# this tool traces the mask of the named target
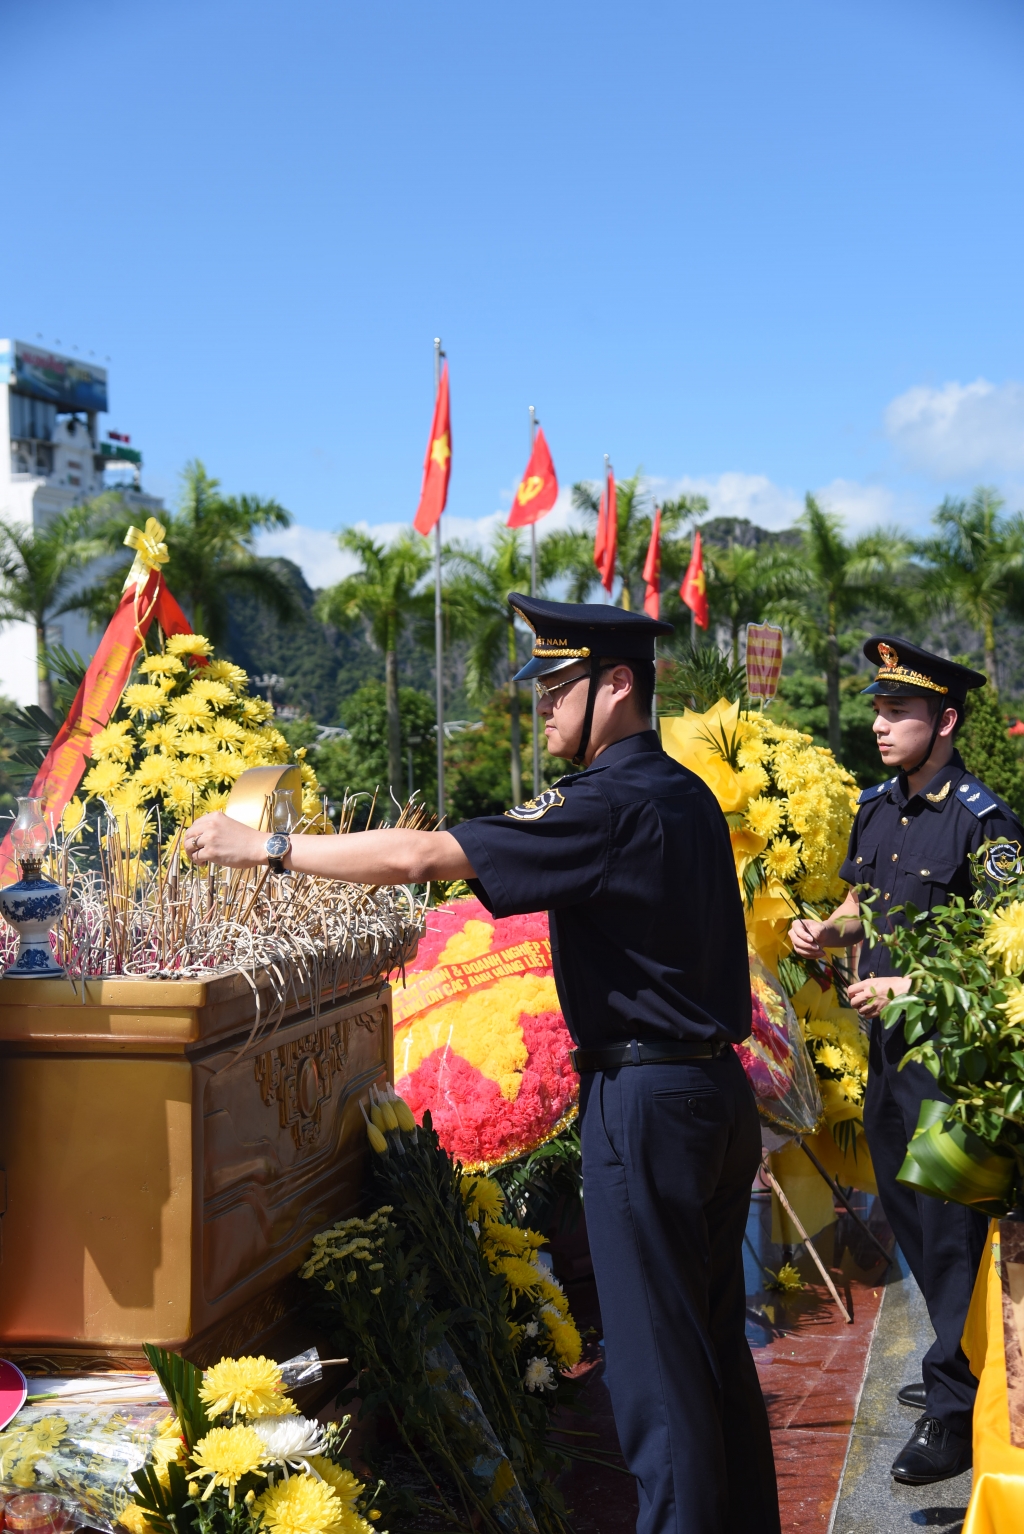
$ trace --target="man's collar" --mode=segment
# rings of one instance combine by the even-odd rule
[[[649,752],[659,752],[663,749],[656,729],[648,729],[623,738],[606,747],[583,771],[595,771],[611,765],[631,755]]]
[[[909,794],[906,776],[901,769],[893,792],[898,803],[904,806],[914,798],[918,798],[931,810],[942,812],[953,797],[953,789],[966,770],[964,762],[958,751],[954,748],[952,758],[915,794]]]

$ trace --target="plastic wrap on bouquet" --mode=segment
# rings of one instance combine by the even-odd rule
[[[492,1520],[507,1534],[538,1534],[536,1522],[507,1456],[502,1448],[456,1355],[448,1343],[443,1343],[424,1354],[431,1388],[451,1439],[458,1443],[462,1462]]]
[[[553,977],[547,916],[543,913],[496,919],[473,898],[443,904],[427,912],[427,929],[415,960],[393,992],[395,1086],[419,1121],[428,1108],[443,1147],[470,1171],[491,1171],[543,1144],[575,1117],[579,1083],[569,1060],[571,1041],[561,1013]]]
[[[811,1134],[820,1126],[824,1118],[822,1099],[794,1011],[780,983],[752,949],[748,953],[750,972],[752,1023],[751,1036],[742,1044],[734,1046],[753,1090],[762,1121],[783,1134]]]
[[[93,1528],[111,1530],[119,1514],[134,1497],[133,1473],[145,1464],[158,1437],[167,1432],[171,1419],[167,1401],[79,1406],[64,1399],[26,1404],[0,1436],[0,1480],[27,1490],[46,1489],[78,1503]]]

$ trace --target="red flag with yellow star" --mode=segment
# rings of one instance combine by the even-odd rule
[[[538,428],[530,459],[514,497],[507,524],[511,528],[526,526],[536,522],[555,505],[558,492],[558,483],[551,455],[542,429]]]
[[[424,536],[430,534],[445,508],[450,473],[451,453],[451,436],[449,402],[448,365],[445,361],[440,379],[431,430],[426,453],[420,498],[413,524],[416,530]]]
[[[605,486],[600,500],[593,558],[601,579],[601,584],[610,595],[614,581],[617,552],[617,488],[612,468],[609,464],[606,471]]]
[[[653,521],[651,537],[643,571],[645,586],[644,611],[650,617],[658,621],[660,615],[660,584],[661,554],[660,547],[661,507],[656,507]]]
[[[699,528],[695,534],[689,566],[680,588],[680,595],[683,601],[692,611],[695,623],[703,629],[707,629],[709,620],[706,590],[706,580],[703,566],[701,534]]]

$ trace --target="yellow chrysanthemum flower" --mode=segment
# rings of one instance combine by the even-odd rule
[[[191,811],[195,805],[198,797],[195,785],[189,783],[180,777],[175,776],[161,786],[161,790],[165,808],[178,815]]]
[[[481,1215],[492,1220],[499,1221],[504,1205],[504,1194],[499,1184],[493,1179],[481,1176],[471,1178],[463,1176],[461,1191],[467,1217],[471,1220],[479,1220]]]
[[[231,688],[223,682],[203,676],[198,677],[193,681],[189,690],[191,695],[199,697],[215,706],[225,706],[235,702],[235,696]]]
[[[786,837],[780,837],[771,843],[763,858],[766,871],[784,881],[792,878],[800,867],[800,844]]]
[[[229,797],[228,792],[208,791],[203,796],[201,803],[197,808],[203,814],[226,810]]]
[[[1024,903],[1015,901],[986,917],[986,932],[982,944],[983,949],[1001,964],[1004,972],[1009,975],[1021,973],[1024,968]]]
[[[133,776],[135,780],[145,791],[164,787],[177,772],[177,761],[162,752],[154,752],[143,760]]]
[[[239,1425],[229,1428],[212,1428],[193,1448],[193,1458],[196,1468],[194,1474],[198,1477],[206,1476],[210,1478],[202,1500],[208,1500],[216,1486],[225,1486],[229,1493],[229,1507],[234,1507],[236,1486],[245,1476],[255,1474],[266,1475],[263,1467],[266,1451],[263,1441],[250,1427]]]
[[[310,1458],[309,1462],[311,1466],[331,1488],[335,1495],[347,1506],[354,1510],[357,1498],[363,1493],[365,1487],[350,1470],[345,1469],[324,1456],[317,1455]]]
[[[129,776],[119,786],[108,794],[105,801],[108,808],[115,816],[119,817],[139,811],[145,794],[144,786],[140,784],[135,776]]]
[[[139,664],[139,670],[148,675],[168,675],[173,676],[185,671],[185,667],[182,661],[173,654],[155,654],[145,657]]]
[[[221,742],[230,743],[238,743],[245,740],[247,733],[242,725],[233,719],[218,715],[207,727],[208,734]]]
[[[580,1360],[582,1349],[581,1337],[573,1321],[562,1316],[550,1306],[544,1306],[540,1313],[556,1359],[561,1368],[566,1369],[574,1367]]]
[[[147,729],[144,734],[143,739],[146,745],[152,748],[170,752],[177,750],[181,738],[180,733],[174,724],[166,721],[159,721]]]
[[[248,683],[248,674],[240,667],[226,660],[220,659],[212,659],[206,669],[204,674],[211,679],[226,683],[237,692]]]
[[[276,1362],[261,1355],[256,1357],[225,1358],[204,1372],[200,1395],[211,1417],[218,1417],[230,1411],[233,1416],[241,1415],[257,1417],[295,1413],[297,1409],[284,1390],[281,1371]]]
[[[136,1503],[128,1503],[117,1515],[117,1523],[131,1534],[152,1534],[152,1528],[144,1509]]]
[[[125,761],[133,754],[134,742],[131,736],[132,727],[130,721],[120,721],[109,725],[92,736],[88,755],[95,760],[112,759],[118,761]]]
[[[1009,1023],[1014,1026],[1024,1026],[1024,988],[1018,987],[1010,993],[1007,999],[1002,1005],[1002,1009],[1006,1015]]]
[[[756,835],[770,839],[778,833],[784,823],[786,814],[785,803],[782,799],[759,796],[751,801],[746,810],[746,821],[750,828]]]
[[[826,1043],[817,1050],[817,1060],[827,1069],[833,1071],[840,1071],[844,1068],[845,1062],[843,1051],[836,1045],[832,1043]]]
[[[212,710],[204,698],[194,696],[189,692],[176,697],[167,702],[166,711],[169,716],[183,724],[194,725],[201,721],[205,722],[211,715]]]
[[[85,810],[83,800],[76,796],[71,798],[62,813],[60,823],[62,833],[66,837],[75,835],[76,839],[80,839],[82,835],[81,825],[85,815]]]
[[[205,759],[199,756],[189,756],[177,762],[177,776],[184,781],[198,788],[204,787],[211,777],[211,770]]]
[[[163,706],[165,693],[161,686],[150,683],[136,683],[127,687],[122,696],[122,702],[133,712],[157,713]]]
[[[246,719],[257,723],[261,723],[273,716],[273,708],[268,702],[259,698],[248,698],[241,702],[241,711]]]
[[[236,753],[229,750],[218,750],[210,759],[211,776],[218,781],[234,782],[247,768],[246,758],[240,753]]]
[[[262,1526],[272,1534],[356,1534],[371,1527],[354,1510],[337,1496],[330,1485],[309,1475],[299,1474],[280,1481],[261,1495],[253,1505],[253,1512],[262,1516]]]
[[[523,1294],[536,1295],[543,1275],[534,1264],[514,1256],[499,1256],[490,1261],[492,1270],[502,1275],[513,1294]]]
[[[109,758],[98,763],[83,779],[83,786],[90,794],[102,797],[116,787],[126,776],[126,768],[123,762]]]
[[[196,656],[205,657],[211,655],[213,647],[207,637],[197,634],[179,634],[167,638],[165,645],[166,653],[175,657]]]

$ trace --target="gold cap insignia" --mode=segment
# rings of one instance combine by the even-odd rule
[[[896,668],[899,662],[899,657],[897,652],[891,647],[883,642],[878,645],[879,654],[885,668],[890,670]]]

